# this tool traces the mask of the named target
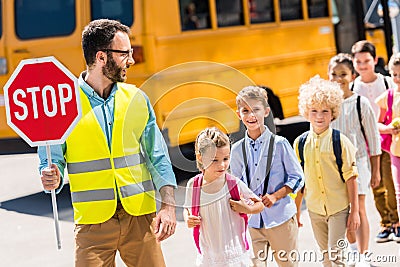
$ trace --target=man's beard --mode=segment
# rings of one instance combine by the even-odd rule
[[[106,64],[102,69],[103,75],[109,79],[113,82],[125,82],[127,77],[122,75],[123,68],[117,65],[115,61],[112,57],[109,57],[109,59]]]

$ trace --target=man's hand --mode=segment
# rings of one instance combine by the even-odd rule
[[[41,179],[43,187],[45,190],[50,191],[56,189],[60,186],[60,180],[61,182],[60,176],[60,172],[56,164],[52,164],[51,167],[52,168],[45,167],[47,168],[43,169],[41,175],[42,173]]]
[[[174,190],[172,186],[164,186],[160,189],[160,193],[162,202],[160,210],[157,215],[154,219],[154,233],[156,234],[156,238],[158,242],[162,241],[166,239],[175,233],[176,225],[175,203],[174,194]]]

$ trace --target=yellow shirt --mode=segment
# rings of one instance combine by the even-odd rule
[[[304,147],[304,155],[305,193],[305,197],[307,208],[314,213],[326,216],[332,215],[348,207],[349,201],[346,183],[343,182],[340,176],[336,162],[336,159],[333,151],[332,136],[332,128],[328,128],[323,134],[318,135],[311,130],[307,137]],[[342,134],[340,136],[341,141],[343,165],[342,170],[345,181],[354,176],[358,176],[355,157],[356,149],[347,137]],[[294,142],[295,151],[299,159],[298,148],[299,137]]]
[[[392,116],[392,120],[396,118],[400,117],[400,92],[395,91],[393,95]],[[400,134],[396,134],[398,135],[392,135],[392,141],[390,149],[390,152],[394,155],[398,157],[400,157]],[[387,91],[382,94],[376,98],[375,102],[379,107],[384,109],[387,110],[387,101],[388,95]]]

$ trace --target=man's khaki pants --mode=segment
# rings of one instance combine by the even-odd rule
[[[75,225],[75,267],[97,267],[104,266],[111,267],[115,266],[115,255],[118,250],[122,260],[128,267],[139,267],[143,266],[156,267],[163,267],[165,265],[160,245],[156,240],[151,226],[155,213],[139,216],[131,216],[123,209],[121,204],[119,204],[115,213],[112,218],[103,223],[97,224],[79,224]]]

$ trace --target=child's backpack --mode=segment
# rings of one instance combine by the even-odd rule
[[[193,187],[192,200],[192,215],[199,216],[200,201],[200,197],[203,174],[199,174],[194,177]],[[230,174],[226,173],[226,180],[231,197],[234,200],[240,200],[240,196],[236,180]],[[244,243],[246,250],[249,250],[249,246],[246,235],[247,228],[248,222],[248,218],[247,214],[241,213],[239,215],[243,218],[245,225],[245,229],[242,233],[242,239]],[[201,254],[201,250],[199,245],[200,225],[196,225],[193,230],[193,235],[198,252]]]
[[[332,140],[334,153],[336,160],[336,165],[337,163],[339,173],[342,181],[345,182],[343,176],[342,165],[343,167],[342,155],[342,151],[340,139],[340,131],[336,130],[337,129],[332,129]],[[298,150],[301,165],[304,171],[304,147],[309,131],[308,131],[306,132],[305,132],[299,137]]]

